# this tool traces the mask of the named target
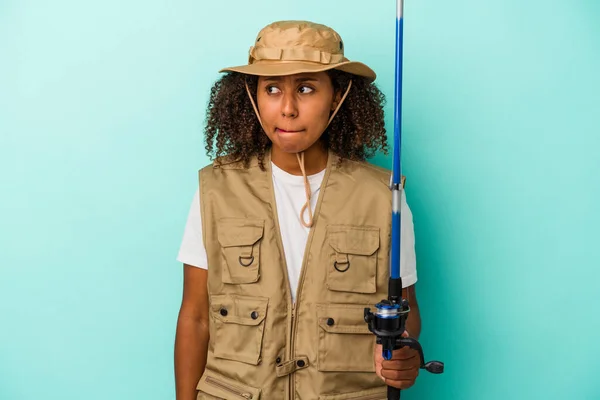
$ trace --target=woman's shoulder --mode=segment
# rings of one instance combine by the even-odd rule
[[[245,163],[243,157],[238,155],[229,154],[217,157],[208,164],[203,167],[202,170],[208,170],[223,169],[234,170],[247,169],[255,167],[258,167],[259,163],[256,157],[251,158],[248,163]]]
[[[392,176],[392,172],[390,169],[379,166],[368,161],[361,161],[344,159],[342,165],[346,164],[346,170],[362,182],[371,181],[384,184],[387,189],[391,186]],[[402,176],[402,184],[404,187],[405,180],[405,176]]]
[[[379,166],[367,161],[354,160],[344,159],[341,164],[340,168],[346,172],[354,175],[362,181],[365,178],[369,180],[372,179],[382,182],[388,186],[391,174],[390,170]]]

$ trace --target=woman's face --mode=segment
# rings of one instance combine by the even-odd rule
[[[325,71],[317,73],[306,73],[277,77],[259,77],[257,89],[257,105],[265,131],[275,147],[286,153],[296,153],[304,151],[317,142],[327,126],[331,111],[335,109],[337,100],[330,77]]]

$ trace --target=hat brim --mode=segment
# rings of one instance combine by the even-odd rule
[[[247,65],[224,68],[218,72],[236,72],[250,75],[263,76],[282,76],[303,73],[309,73],[327,71],[333,69],[337,69],[345,72],[364,77],[372,81],[376,80],[376,75],[374,71],[366,65],[362,63],[353,61],[347,61],[335,64],[327,64],[293,61],[276,61],[274,62],[260,62]]]

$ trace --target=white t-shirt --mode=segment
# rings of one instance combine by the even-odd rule
[[[281,234],[288,271],[292,296],[295,301],[298,282],[309,230],[300,223],[300,212],[306,201],[306,197],[303,177],[289,174],[271,162],[273,184]],[[190,209],[184,233],[177,260],[185,264],[205,269],[208,268],[207,256],[202,237],[202,224],[201,220],[199,190],[196,190]],[[412,285],[417,281],[414,232],[412,214],[407,204],[404,191],[402,191],[401,212],[402,217],[401,230],[401,272],[402,282],[404,287]],[[325,170],[307,177],[311,188],[311,207],[314,212]],[[305,221],[309,213],[305,212]]]

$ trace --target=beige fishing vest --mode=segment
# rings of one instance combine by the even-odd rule
[[[314,224],[308,237],[295,304],[291,300],[284,252],[280,235],[268,152],[264,161],[266,171],[261,171],[255,158],[247,170],[240,162],[230,161],[204,168],[199,173],[204,242],[208,258],[208,286],[210,306],[210,337],[206,369],[198,385],[198,399],[262,400],[378,400],[386,398],[386,387],[374,372],[373,349],[375,337],[368,329],[363,317],[365,307],[372,307],[387,296],[391,214],[390,171],[365,163],[346,160],[337,168],[338,157],[330,152],[315,212]]]

